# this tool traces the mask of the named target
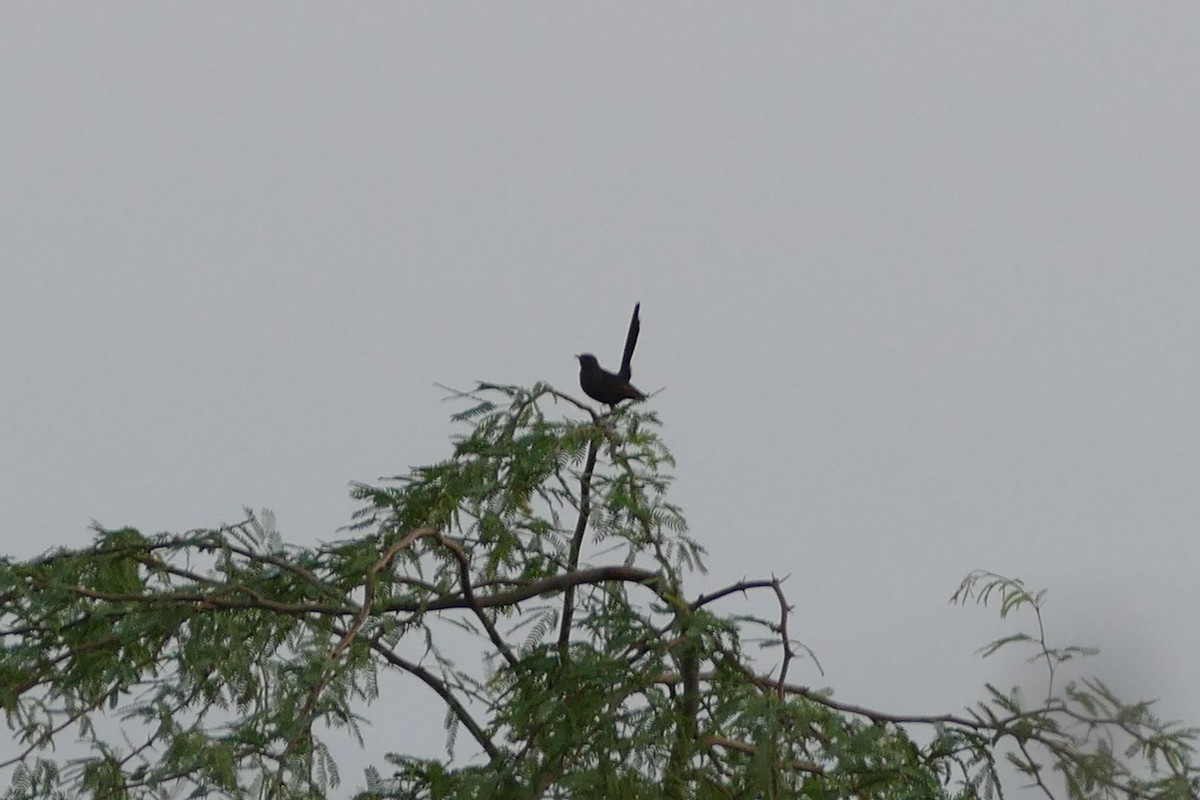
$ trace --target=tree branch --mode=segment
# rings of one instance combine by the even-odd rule
[[[566,571],[573,574],[577,568],[582,546],[582,542],[590,516],[590,500],[591,482],[597,458],[600,437],[594,434],[590,441],[585,467],[580,477],[580,501],[577,522],[571,542]],[[569,639],[573,622],[574,600],[574,585],[566,587],[564,592],[558,646],[560,658],[565,662],[569,657]]]
[[[474,719],[466,708],[457,698],[446,684],[424,668],[397,655],[378,641],[373,641],[372,648],[391,664],[413,675],[430,687],[449,706],[451,710],[493,761],[501,758],[501,752]]]

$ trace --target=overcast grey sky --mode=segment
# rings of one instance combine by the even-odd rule
[[[4,4],[0,27],[0,552],[22,557],[90,541],[89,520],[156,532],[238,520],[244,505],[274,509],[286,539],[303,544],[336,537],[353,508],[345,487],[447,455],[450,411],[434,382],[467,388],[476,379],[576,388],[576,352],[590,350],[615,363],[632,303],[643,302],[635,382],[650,391],[679,464],[676,494],[713,569],[695,588],[787,572],[797,632],[827,669],[794,675],[852,700],[903,712],[956,710],[979,697],[984,679],[1012,684],[1019,660],[980,662],[973,649],[1005,631],[991,610],[949,608],[945,600],[968,570],[987,567],[1050,588],[1050,637],[1105,650],[1089,667],[1128,695],[1162,697],[1164,715],[1200,724],[1198,621],[1200,250],[1200,5],[1185,3],[945,3],[907,4]],[[440,752],[442,713],[414,684],[399,685],[408,714],[377,720],[371,756],[393,748]],[[347,790],[358,783],[358,755],[342,763]]]

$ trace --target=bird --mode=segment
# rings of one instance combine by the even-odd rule
[[[601,368],[596,357],[590,353],[584,353],[576,356],[580,364],[579,382],[584,393],[594,400],[609,406],[610,410],[623,400],[643,400],[647,396],[630,383],[631,371],[631,361],[639,333],[640,327],[639,313],[640,301],[635,306],[628,331],[621,366],[616,374]]]

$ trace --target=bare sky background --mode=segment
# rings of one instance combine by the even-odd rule
[[[746,577],[788,573],[797,633],[826,667],[794,675],[849,700],[901,712],[952,712],[980,697],[985,679],[1009,685],[1023,675],[1018,658],[979,661],[974,648],[1007,631],[991,610],[949,608],[945,601],[967,571],[987,567],[1050,588],[1049,633],[1055,642],[1099,645],[1104,654],[1086,666],[1128,696],[1161,697],[1161,713],[1200,725],[1199,673],[1200,269],[1200,6],[1185,3],[897,4],[5,4],[0,19],[0,552],[21,557],[90,541],[89,520],[157,532],[236,521],[243,506],[273,508],[286,539],[303,545],[336,538],[354,508],[345,488],[448,455],[449,413],[435,382],[466,388],[479,379],[577,389],[575,353],[590,350],[614,365],[633,302],[644,303],[634,382],[650,392],[679,463],[676,493],[713,568],[694,591]],[[421,687],[398,681],[389,692],[400,711],[376,717],[368,754],[343,751],[346,792],[386,749],[440,753],[442,712]]]

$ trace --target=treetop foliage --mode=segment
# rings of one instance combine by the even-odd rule
[[[398,752],[368,774],[359,798],[1002,798],[1029,789],[1054,798],[1196,798],[1200,776],[1191,758],[1198,731],[1157,719],[1148,703],[1125,703],[1094,677],[1059,685],[1061,665],[1091,651],[1048,644],[1041,623],[1045,596],[1003,576],[978,571],[965,579],[952,600],[998,604],[1001,615],[1019,614],[1030,627],[991,644],[984,653],[1025,645],[1046,668],[1046,692],[1035,701],[988,684],[978,704],[957,714],[901,715],[848,703],[794,680],[795,660],[806,657],[780,579],[742,580],[705,595],[689,594],[686,581],[706,555],[668,495],[673,464],[654,413],[639,404],[603,414],[543,384],[526,388],[485,384],[456,398],[468,406],[453,418],[465,427],[447,459],[374,484],[352,486],[361,504],[345,539],[310,548],[285,543],[267,512],[234,524],[156,535],[98,526],[92,546],[0,565],[0,698],[17,750],[3,765],[12,778],[3,798],[316,798],[334,795],[343,780],[323,738],[334,728],[362,740],[367,709],[382,691],[431,691],[445,708],[446,756],[435,760]],[[725,597],[764,591],[778,609],[770,619],[722,613]],[[746,645],[765,636],[774,659],[763,667]],[[479,648],[464,658],[456,631],[466,633]],[[80,751],[62,760],[57,747]]]

